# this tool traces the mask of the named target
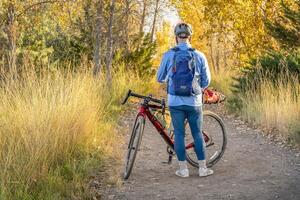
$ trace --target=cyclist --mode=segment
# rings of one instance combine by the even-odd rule
[[[194,149],[198,159],[199,167],[199,176],[203,177],[213,174],[213,170],[207,168],[205,156],[205,143],[202,134],[202,90],[208,87],[211,77],[207,60],[203,53],[191,48],[191,43],[192,27],[186,23],[180,23],[175,26],[174,32],[177,46],[171,49],[164,54],[157,75],[157,81],[161,83],[166,82],[168,83],[168,104],[174,128],[175,140],[174,146],[179,164],[179,169],[174,173],[178,176],[183,177],[189,177],[189,172],[187,166],[185,146],[184,140],[185,134],[185,127],[184,122],[186,118],[190,126],[194,142]]]

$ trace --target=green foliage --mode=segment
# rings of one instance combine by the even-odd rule
[[[82,43],[82,38],[76,36],[72,37],[62,34],[59,35],[59,36],[52,38],[46,42],[47,46],[52,48],[53,52],[50,56],[50,61],[52,62],[56,62],[60,61],[64,62],[66,61],[70,61],[75,65],[79,64],[81,60],[82,55],[87,55],[87,54],[91,55],[90,49],[86,47],[88,46],[83,42]]]
[[[47,25],[43,23],[39,25],[41,26],[31,26],[27,27],[25,31],[20,32],[19,43],[19,52],[18,56],[19,64],[22,64],[23,61],[28,59],[35,65],[39,65],[43,64],[48,63],[49,59],[49,54],[50,56],[53,51],[53,49],[49,46],[46,45],[47,40],[54,35],[49,30],[49,26],[50,28],[51,24],[47,23]],[[30,23],[30,20],[28,20],[27,23]]]
[[[270,33],[280,44],[283,48],[288,49],[295,49],[300,47],[300,1],[295,1],[296,3],[296,9],[291,8],[282,1],[281,2],[281,8],[284,15],[280,17],[273,23],[269,21],[266,21],[265,23]]]
[[[65,62],[71,62],[73,66],[77,66],[81,60],[83,55],[88,57],[90,61],[92,59],[93,45],[93,36],[94,12],[90,1],[87,1],[83,9],[83,16],[75,18],[70,27],[73,31],[69,31],[49,17],[52,13],[51,12],[40,14],[44,16],[40,22],[21,31],[20,45],[19,49],[36,62],[33,64],[39,65],[45,61],[50,63]],[[33,19],[28,18],[26,22],[29,23],[34,23]]]
[[[300,37],[299,33],[300,25],[300,1],[297,1],[297,10],[292,9],[286,5],[282,0],[281,2],[281,8],[284,14],[278,20],[273,23],[266,21],[266,26],[271,34],[274,38],[280,44],[283,49],[279,52],[272,50],[269,51],[264,55],[258,58],[255,58],[250,61],[247,66],[241,68],[241,73],[239,77],[235,78],[234,77],[235,83],[233,86],[233,92],[237,94],[238,93],[244,94],[248,91],[253,90],[258,90],[263,82],[267,81],[271,81],[275,86],[279,82],[284,84],[288,82],[289,77],[297,77],[300,81]]]
[[[120,50],[115,57],[115,61],[116,63],[120,63],[125,62],[127,67],[132,70],[136,72],[139,76],[146,77],[150,77],[154,75],[154,71],[152,67],[153,56],[155,55],[156,51],[156,43],[152,43],[151,41],[150,34],[148,34],[143,37],[136,35],[134,41],[133,39],[132,50],[129,52],[127,54],[125,49]]]
[[[240,76],[236,78],[234,78],[235,82],[233,86],[233,93],[239,93],[243,94],[250,90],[258,90],[262,82],[268,80],[272,81],[275,85],[279,82],[285,81],[281,79],[287,79],[293,76],[297,76],[300,81],[300,51],[295,51],[291,53],[287,53],[271,51],[265,55],[257,59],[252,59],[250,63],[246,67],[242,68]]]

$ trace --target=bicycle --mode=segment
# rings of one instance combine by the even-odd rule
[[[130,89],[122,103],[123,106],[131,96],[138,98],[143,99],[143,101],[140,105],[138,109],[138,113],[135,119],[130,139],[128,145],[123,178],[127,180],[131,174],[135,159],[141,143],[142,136],[143,136],[146,118],[150,119],[149,120],[167,144],[167,151],[169,155],[168,163],[171,163],[173,155],[175,155],[174,150],[174,135],[173,130],[167,130],[163,124],[154,113],[156,111],[160,111],[161,116],[165,116],[166,112],[166,107],[164,98],[161,100],[153,98],[152,95],[144,96],[139,94],[133,93]],[[203,136],[206,146],[207,166],[211,167],[219,161],[223,155],[227,144],[226,129],[224,124],[222,120],[218,115],[211,111],[203,111],[203,125],[202,132]],[[188,133],[187,122],[186,124],[186,135],[185,139],[186,145],[186,154],[188,163],[195,167],[199,167],[198,166],[197,158],[193,150],[194,144],[191,140],[192,140],[191,134]],[[208,126],[204,125],[208,124]]]

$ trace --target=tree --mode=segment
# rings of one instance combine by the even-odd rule
[[[125,0],[125,19],[124,17],[125,23],[124,22],[125,26],[124,29],[125,45],[125,51],[127,55],[129,51],[129,29],[128,31],[129,27],[129,21],[130,9],[131,1],[129,0]]]
[[[6,66],[10,63],[15,63],[19,70],[24,63],[28,63],[37,68],[46,67],[53,63],[70,63],[73,69],[84,66],[80,64],[83,59],[87,61],[86,64],[93,64],[93,73],[98,76],[105,71],[109,83],[112,77],[113,66],[115,59],[119,61],[124,60],[136,53],[140,55],[136,48],[140,45],[143,49],[144,34],[142,30],[151,23],[152,24],[153,15],[147,16],[152,7],[148,0],[126,0],[122,1],[110,0],[79,0],[75,1],[63,0],[32,0],[24,1],[2,0],[0,4],[0,59],[1,65]],[[14,12],[13,18],[8,19],[8,14]],[[14,9],[9,9],[10,2]],[[126,68],[130,69],[133,68],[126,64]],[[59,65],[62,67],[68,65]]]
[[[272,41],[270,36],[266,30],[264,22],[265,16],[273,20],[277,14],[276,12],[279,7],[278,3],[280,0],[267,1],[265,0],[237,0],[233,1],[229,0],[173,0],[172,2],[178,10],[181,19],[193,25],[194,33],[192,38],[193,46],[203,51],[210,59],[210,63],[214,63],[216,71],[218,69],[217,64],[219,61],[219,67],[224,66],[233,65],[239,66],[240,64],[248,61],[254,56],[263,54],[265,48],[269,47],[274,45],[274,41]]]
[[[143,30],[145,23],[145,19],[147,11],[148,6],[148,2],[147,0],[143,0],[142,3],[143,4],[142,9],[141,21],[140,22],[139,35],[142,35],[143,34]]]
[[[17,66],[17,49],[18,45],[17,36],[20,35],[17,24],[22,21],[22,18],[26,18],[23,16],[34,10],[39,10],[35,8],[39,8],[42,6],[46,4],[51,4],[59,2],[58,0],[48,0],[40,1],[36,2],[36,1],[21,2],[17,2],[13,0],[8,0],[10,1],[4,1],[2,2],[3,8],[3,12],[2,16],[4,20],[0,23],[5,23],[4,30],[5,33],[7,37],[7,43],[8,51],[7,56],[8,70],[14,74],[15,76],[18,71]]]
[[[157,52],[154,58],[153,64],[155,67],[159,66],[163,54],[171,48],[175,46],[175,41],[174,36],[173,29],[170,23],[166,22],[163,22],[162,28],[156,33],[156,38],[155,42],[157,46],[157,49],[156,47]]]
[[[114,17],[115,1],[116,0],[111,0],[110,9],[108,29],[107,36],[107,44],[106,61],[106,75],[107,81],[111,86],[112,79],[111,75],[112,59],[112,51],[113,45],[112,30]]]
[[[8,62],[9,70],[14,74],[16,74],[17,71],[16,66],[16,34],[15,15],[15,7],[13,3],[11,1],[8,5],[7,10],[7,19],[5,31],[7,35],[8,41]]]
[[[270,20],[266,20],[265,24],[269,30],[270,34],[278,41],[282,48],[289,49],[296,49],[300,47],[300,1],[295,1],[296,5],[295,6],[295,10],[290,7],[282,0],[281,3],[281,9],[283,13],[283,15],[279,17],[272,23],[272,21]]]
[[[155,3],[155,8],[153,18],[151,33],[151,42],[155,41],[154,40],[154,36],[155,30],[157,19],[159,8],[159,6],[160,0],[156,0]]]
[[[103,10],[103,4],[102,0],[98,0],[97,9],[97,14],[95,32],[95,40],[94,57],[94,75],[96,75],[100,74],[101,66],[100,67],[101,61],[101,29]]]

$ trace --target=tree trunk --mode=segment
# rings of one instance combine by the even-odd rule
[[[143,32],[144,24],[145,24],[145,20],[147,9],[147,0],[143,0],[143,9],[142,13],[140,26],[139,31],[140,36],[142,36]]]
[[[226,69],[228,64],[227,63],[227,39],[228,38],[224,37],[224,42],[223,51],[223,55],[224,69]]]
[[[128,31],[129,27],[129,23],[130,7],[130,1],[132,0],[126,0],[125,5],[126,3],[125,8],[125,25],[124,29],[125,43],[125,52],[127,56],[129,52],[129,29]]]
[[[15,17],[15,8],[13,4],[11,2],[8,7],[7,17],[7,21],[6,32],[8,40],[8,61],[9,71],[13,73],[15,75],[17,75],[16,60],[16,36]]]
[[[142,46],[143,38],[143,32],[145,31],[143,31],[145,23],[145,19],[147,11],[147,5],[148,7],[147,0],[143,0],[143,9],[140,23],[139,32],[140,42],[138,43],[138,47],[137,47],[139,51],[141,44]]]
[[[106,62],[106,78],[109,85],[111,86],[112,82],[111,72],[112,62],[112,47],[113,43],[112,32],[113,21],[114,13],[115,4],[115,0],[111,0],[110,11],[109,22],[108,26],[107,39],[107,45]]]
[[[94,74],[95,76],[100,75],[101,71],[101,28],[103,9],[103,4],[102,0],[100,0],[98,1],[97,10],[97,14],[95,36],[95,41],[94,58]]]
[[[215,36],[211,35],[210,38],[210,43],[209,41],[210,45],[209,44],[210,48],[210,55],[213,68],[214,71],[216,71],[216,69],[214,57],[214,54],[213,47],[214,49],[213,44],[213,37]]]
[[[217,39],[216,44],[216,68],[218,74],[220,70],[220,45],[218,39]],[[220,36],[218,35],[217,35],[217,38]]]
[[[155,8],[153,21],[151,33],[151,42],[155,41],[154,40],[154,36],[156,24],[157,17],[158,13],[158,9],[159,3],[160,0],[156,0],[156,3]]]

